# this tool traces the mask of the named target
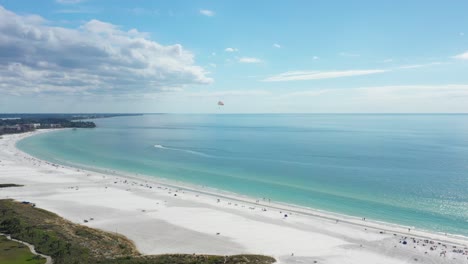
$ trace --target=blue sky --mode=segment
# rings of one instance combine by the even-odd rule
[[[303,113],[406,112],[468,112],[468,1],[378,1],[133,1],[61,0],[39,1],[0,0],[0,112],[111,112],[256,113],[299,112]],[[223,108],[217,106],[218,99],[226,102]]]

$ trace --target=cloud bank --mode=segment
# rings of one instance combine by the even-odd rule
[[[376,69],[369,70],[357,70],[335,71],[293,71],[282,73],[278,75],[272,76],[262,80],[268,82],[293,81],[308,80],[326,79],[355,76],[374,74],[386,72],[388,70]]]
[[[262,61],[260,59],[252,57],[241,57],[240,59],[239,57],[239,62],[242,63],[261,63]]]
[[[92,20],[75,29],[52,26],[41,17],[33,15],[22,16],[0,7],[0,92],[17,95],[28,93],[53,92],[80,93],[119,93],[178,89],[191,85],[208,84],[213,81],[202,67],[195,65],[193,54],[185,49],[179,44],[165,46],[146,38],[146,34],[142,33],[135,29],[124,31],[115,25],[96,20]]]
[[[236,52],[239,50],[237,48],[233,48],[229,47],[224,50],[227,52]]]
[[[461,54],[457,54],[459,55],[454,56],[454,58],[464,60],[468,60],[468,51],[465,52]]]
[[[215,15],[215,12],[211,10],[204,9],[200,9],[199,12],[201,15],[208,16],[210,17]]]

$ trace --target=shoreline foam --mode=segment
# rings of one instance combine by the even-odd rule
[[[265,201],[209,188],[205,188],[178,182],[110,171],[102,173],[53,164],[36,158],[15,148],[16,141],[36,133],[8,135],[0,141],[5,148],[0,155],[2,160],[8,160],[8,153],[16,158],[12,162],[17,168],[22,166],[35,169],[50,178],[47,182],[55,187],[54,191],[48,189],[46,199],[42,198],[44,190],[25,198],[33,198],[38,206],[55,212],[73,221],[81,222],[78,215],[98,213],[94,209],[101,208],[119,216],[119,209],[139,209],[139,214],[121,214],[127,217],[121,220],[112,218],[86,223],[90,226],[112,231],[114,225],[118,227],[121,223],[142,224],[141,228],[127,226],[117,231],[132,239],[143,253],[195,253],[174,251],[168,246],[167,250],[150,250],[151,246],[143,246],[141,242],[150,242],[151,238],[145,237],[144,229],[152,226],[155,222],[169,226],[180,232],[181,238],[188,237],[197,238],[188,244],[206,240],[214,242],[186,249],[199,250],[197,253],[234,254],[239,252],[272,255],[284,263],[293,263],[297,260],[322,259],[320,262],[337,263],[346,259],[360,259],[361,263],[376,263],[370,259],[399,264],[409,254],[418,256],[421,260],[427,257],[417,245],[415,250],[408,250],[410,246],[405,246],[399,251],[399,237],[416,237],[421,240],[428,239],[447,244],[466,247],[467,239],[412,229],[408,234],[407,227],[371,221],[364,221],[351,217],[277,202],[269,203]],[[108,199],[110,195],[122,196],[143,204],[120,203],[121,208]],[[393,250],[399,252],[382,254],[379,250],[368,250],[370,241],[383,243],[387,251]],[[433,256],[449,262],[435,262],[440,263],[461,263],[463,255],[454,253],[458,260]],[[82,191],[107,203],[90,200],[83,202]],[[21,188],[9,193],[14,199],[22,199]],[[235,234],[224,236],[225,232],[215,232],[230,226]],[[61,205],[65,201],[81,207],[80,210]],[[270,242],[278,236],[291,242],[281,244],[282,239],[276,243]],[[19,177],[17,180],[30,181],[40,184],[41,180]],[[169,236],[157,242],[174,243]],[[247,240],[258,239],[264,242],[263,246]],[[256,228],[254,236],[245,231],[251,228]],[[185,250],[181,245],[172,245],[172,249]],[[5,178],[0,166],[0,179]],[[309,248],[302,243],[316,244]],[[194,218],[190,222],[183,218]],[[310,240],[323,240],[318,243]],[[65,185],[71,185],[64,191]],[[363,260],[364,255],[370,258]],[[72,182],[79,184],[74,186]]]

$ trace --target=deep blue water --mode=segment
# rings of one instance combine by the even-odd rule
[[[75,163],[155,176],[208,186],[256,197],[266,197],[279,201],[345,214],[443,232],[468,235],[468,115],[333,115],[329,114],[293,115],[178,115],[166,114],[96,119],[97,128],[60,131],[31,137],[18,143],[19,148],[38,157],[59,163],[65,160]]]

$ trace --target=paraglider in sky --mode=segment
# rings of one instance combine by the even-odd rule
[[[224,106],[224,103],[222,101],[218,101],[218,106]]]

